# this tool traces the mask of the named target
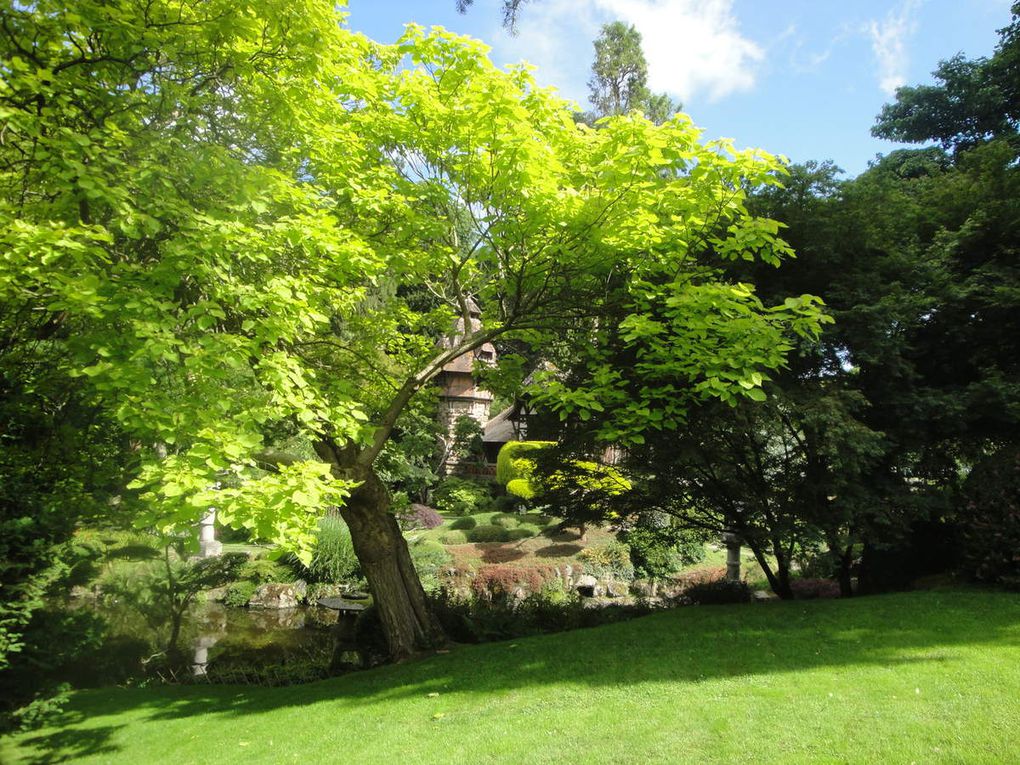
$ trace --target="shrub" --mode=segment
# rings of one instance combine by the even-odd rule
[[[497,497],[494,501],[493,505],[494,509],[502,513],[522,513],[527,507],[527,502],[520,497],[512,494],[508,494]]]
[[[445,545],[458,545],[467,543],[468,539],[464,531],[455,530],[453,531],[446,532],[440,536],[440,542]]]
[[[702,605],[716,605],[751,602],[751,589],[745,582],[739,581],[735,582],[725,579],[716,580],[698,583],[687,588],[683,594],[694,603]]]
[[[628,581],[634,579],[634,568],[630,559],[630,550],[627,545],[617,542],[610,542],[602,545],[597,545],[583,549],[577,555],[578,559],[583,563],[585,572],[600,578]]]
[[[497,457],[496,478],[499,483],[506,485],[515,480],[520,479],[528,480],[534,469],[534,461],[523,456],[529,452],[539,451],[555,445],[552,441],[512,441],[503,445]]]
[[[451,529],[456,530],[467,530],[474,529],[478,524],[476,518],[469,516],[465,516],[460,518],[454,519],[450,526]]]
[[[491,504],[492,498],[488,487],[477,482],[453,477],[447,477],[432,491],[432,502],[440,511],[462,515],[467,515],[483,511]]]
[[[359,563],[355,554],[349,529],[346,524],[339,516],[327,515],[320,520],[312,561],[309,567],[310,576],[314,581],[333,583],[347,582],[357,579],[360,574]]]
[[[816,578],[793,579],[789,585],[795,598],[801,599],[834,598],[840,596],[840,588],[838,582],[830,579]]]
[[[649,608],[641,606],[617,606],[593,609],[587,608],[581,598],[574,594],[567,594],[555,586],[555,579],[548,579],[544,586],[521,599],[510,597],[491,597],[487,591],[480,594],[476,591],[468,593],[440,590],[430,595],[432,609],[448,635],[457,642],[480,642],[510,639],[530,635],[596,626],[619,621],[648,613]],[[492,575],[491,580],[511,585],[510,593],[520,585],[512,571]]]
[[[467,532],[467,537],[471,542],[476,543],[505,542],[509,540],[508,530],[498,525],[492,524],[478,526]]]
[[[424,588],[428,591],[432,591],[438,588],[440,581],[439,572],[442,567],[446,566],[452,561],[452,557],[441,544],[428,541],[420,541],[409,545],[409,550],[413,563]]]
[[[228,585],[223,599],[223,603],[228,606],[235,607],[245,607],[254,594],[258,586],[252,581],[243,580],[232,583]]]
[[[960,515],[960,522],[963,528],[963,567],[966,574],[976,580],[1020,590],[1020,447],[1006,447],[981,461],[973,468],[964,485],[964,508]]]
[[[640,523],[622,535],[622,539],[628,546],[633,567],[638,576],[655,579],[665,577],[678,571],[687,566],[701,561],[705,557],[704,542],[700,535],[676,528],[670,525],[662,526],[651,523]]]
[[[522,500],[532,500],[535,496],[535,491],[530,480],[525,478],[519,478],[510,480],[506,485],[506,489],[508,493]]]
[[[531,529],[525,528],[518,528],[514,529],[511,529],[506,532],[506,541],[518,541],[532,538],[536,536],[536,532]]]
[[[508,530],[517,528],[520,524],[519,518],[508,514],[500,514],[492,517],[492,523]]]
[[[277,561],[266,558],[254,558],[245,562],[238,568],[237,573],[238,578],[256,585],[272,582],[287,582],[295,580],[294,573],[286,566]]]
[[[402,527],[407,530],[432,529],[441,525],[445,521],[440,514],[432,508],[425,505],[414,503],[406,511],[398,515],[398,519]]]
[[[556,577],[558,573],[554,567],[548,566],[537,567],[533,566],[525,567],[496,564],[482,566],[477,572],[471,586],[475,594],[489,600],[509,596],[519,589],[532,593],[540,592],[547,581]]]

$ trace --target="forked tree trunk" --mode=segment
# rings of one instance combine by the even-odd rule
[[[374,605],[378,612],[391,658],[397,662],[422,650],[435,647],[444,641],[442,630],[429,608],[424,591],[411,559],[407,544],[390,509],[390,497],[387,489],[372,469],[357,476],[361,482],[339,512],[350,529],[353,546],[373,598]]]

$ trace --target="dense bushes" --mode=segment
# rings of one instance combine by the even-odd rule
[[[705,553],[703,535],[677,528],[666,519],[666,523],[656,523],[651,519],[643,519],[638,524],[621,535],[621,539],[628,545],[633,569],[638,576],[655,579],[667,576],[704,559]]]
[[[701,605],[716,605],[751,602],[751,590],[746,582],[723,579],[718,579],[713,581],[701,582],[692,585],[684,591],[684,596],[694,603]]]
[[[631,581],[634,577],[635,571],[631,561],[631,552],[628,546],[619,542],[608,542],[610,543],[585,548],[578,553],[578,559],[582,562],[585,572],[601,579],[611,579],[621,581]]]
[[[963,563],[965,573],[975,580],[1004,586],[1020,590],[1020,447],[1010,447],[1001,450],[976,465],[967,480],[964,488]]]
[[[583,600],[576,595],[566,593],[550,580],[541,591],[534,592],[522,598],[469,594],[442,589],[432,595],[431,605],[447,634],[456,641],[472,643],[503,640],[531,635],[591,627],[621,621],[649,613],[650,609],[638,605],[616,606],[604,608],[587,608]],[[505,571],[488,575],[489,582],[498,582],[501,589],[510,584],[510,594],[516,582],[511,572]]]
[[[290,568],[276,561],[265,558],[253,558],[241,564],[237,571],[237,578],[256,586],[267,583],[276,582],[289,582],[295,580],[295,574]]]
[[[492,497],[488,487],[474,481],[452,477],[447,477],[433,490],[431,500],[433,505],[442,512],[464,515],[472,514],[486,510],[492,503]]]

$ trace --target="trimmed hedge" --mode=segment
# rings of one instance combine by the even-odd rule
[[[522,458],[526,453],[545,449],[555,445],[552,441],[512,441],[504,444],[497,457],[496,476],[498,482],[505,485],[516,479],[528,479],[534,467],[529,460]]]

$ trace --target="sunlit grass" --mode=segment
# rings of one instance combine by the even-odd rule
[[[200,686],[97,691],[78,694],[63,724],[9,741],[0,756],[4,762],[45,762],[72,756],[87,762],[142,763],[275,763],[279,762],[420,763],[872,762],[877,763],[1010,762],[1020,750],[1020,597],[1002,592],[934,591],[849,600],[687,608],[596,629],[455,649],[451,653],[309,685],[274,689]]]

